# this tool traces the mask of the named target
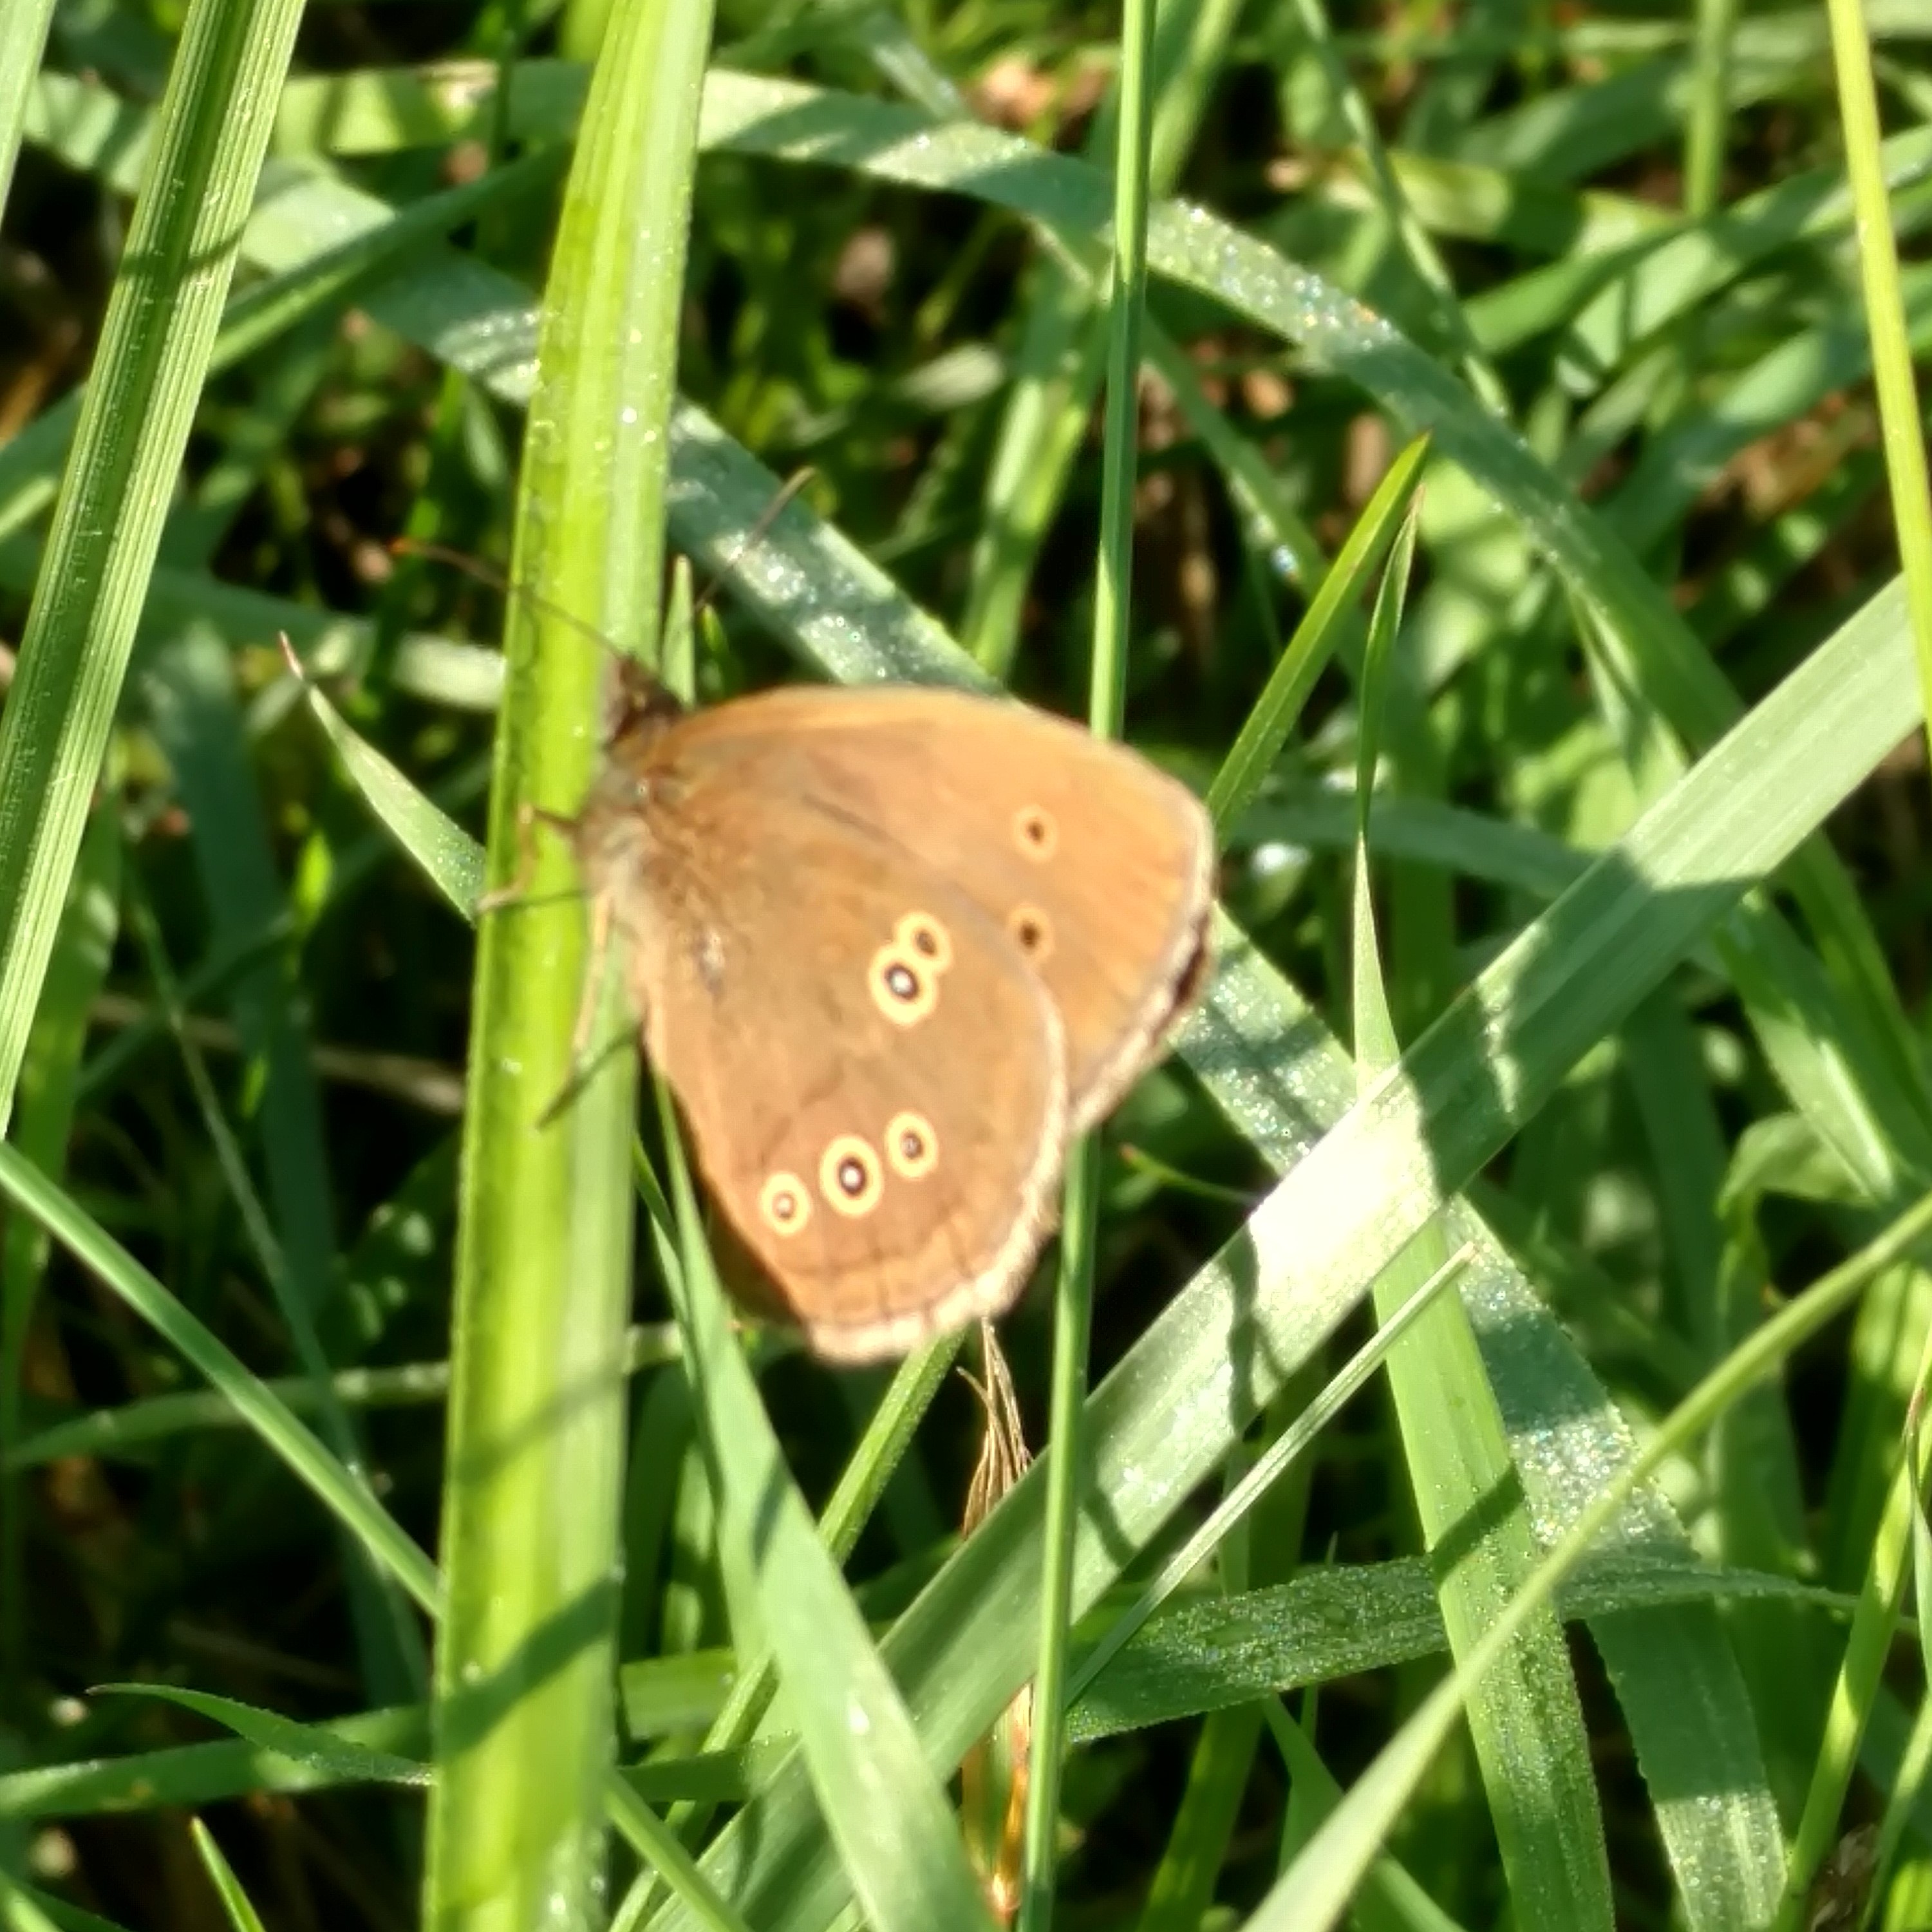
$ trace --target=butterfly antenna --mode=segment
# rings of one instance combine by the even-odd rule
[[[406,537],[392,539],[388,548],[392,555],[416,557],[449,566],[494,590],[508,602],[521,600],[543,615],[567,626],[617,658],[626,657],[598,627],[528,586],[514,583],[502,572],[474,556],[440,543]]]
[[[723,565],[717,570],[693,605],[693,622],[710,607],[724,584],[740,568],[746,557],[764,541],[779,516],[817,472],[811,465],[802,466],[783,483],[771,501]]]

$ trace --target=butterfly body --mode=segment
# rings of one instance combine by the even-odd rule
[[[574,836],[592,899],[620,935],[646,1050],[676,1093],[709,1189],[766,1280],[770,1300],[823,1355],[851,1361],[888,1356],[1012,1301],[1053,1223],[1055,1186],[1068,1138],[1102,1114],[1143,1068],[1194,984],[1212,898],[1212,832],[1192,794],[1129,751],[1024,706],[950,692],[884,687],[781,689],[680,717],[635,704],[622,713]]]

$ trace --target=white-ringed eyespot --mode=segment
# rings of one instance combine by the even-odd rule
[[[1041,862],[1051,858],[1058,848],[1058,826],[1053,815],[1040,806],[1030,805],[1022,806],[1016,813],[1012,822],[1016,842],[1023,855]]]
[[[1024,903],[1015,906],[1007,916],[1007,929],[1031,964],[1039,965],[1052,954],[1054,942],[1052,922],[1042,910],[1034,905]]]
[[[869,1214],[877,1205],[883,1192],[883,1173],[878,1154],[862,1137],[849,1133],[833,1137],[820,1157],[819,1174],[821,1195],[835,1210],[847,1217],[858,1218]]]
[[[936,1167],[940,1156],[937,1137],[930,1122],[921,1114],[906,1109],[894,1115],[886,1126],[883,1138],[886,1160],[896,1174],[909,1180],[922,1178]]]
[[[938,994],[938,973],[895,944],[880,947],[874,955],[868,970],[868,982],[872,1000],[881,1013],[895,1024],[908,1027],[928,1016],[936,1006]]]
[[[904,914],[896,923],[893,935],[900,948],[926,962],[934,972],[944,973],[952,962],[953,951],[948,930],[939,920],[924,911],[914,910]]]
[[[759,1212],[766,1225],[776,1233],[787,1238],[800,1232],[808,1222],[812,1211],[810,1197],[802,1182],[793,1173],[781,1171],[769,1174],[759,1192],[758,1202]]]

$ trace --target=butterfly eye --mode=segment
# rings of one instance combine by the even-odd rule
[[[808,1222],[812,1210],[810,1198],[800,1178],[788,1172],[776,1172],[768,1176],[759,1194],[759,1212],[767,1226],[781,1236],[789,1237],[800,1232]]]
[[[937,1166],[939,1157],[937,1138],[929,1121],[922,1115],[909,1110],[896,1114],[886,1125],[884,1140],[886,1159],[895,1172],[905,1179],[916,1180],[928,1174]]]
[[[883,1190],[883,1176],[878,1154],[862,1136],[848,1134],[836,1136],[827,1145],[820,1159],[819,1174],[820,1191],[829,1204],[840,1214],[854,1218],[866,1216],[877,1206]]]
[[[868,986],[874,1004],[883,1015],[896,1025],[910,1026],[928,1016],[936,1006],[938,998],[938,971],[927,969],[911,955],[896,944],[881,947],[872,958],[868,973]]]
[[[1058,826],[1052,814],[1037,805],[1022,806],[1015,814],[1013,825],[1015,838],[1021,853],[1031,860],[1042,862],[1052,857],[1058,845]]]

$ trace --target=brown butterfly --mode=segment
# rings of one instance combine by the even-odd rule
[[[1056,1186],[1069,1139],[1103,1116],[1150,1061],[1202,977],[1214,872],[1211,825],[1196,797],[1134,752],[1012,702],[920,687],[786,688],[686,714],[640,674],[628,677],[602,772],[568,832],[584,874],[596,928],[619,935],[646,1052],[676,1094],[710,1194],[766,1280],[758,1292],[824,1356],[848,1362],[890,1357],[1012,1301],[1055,1219]]]

